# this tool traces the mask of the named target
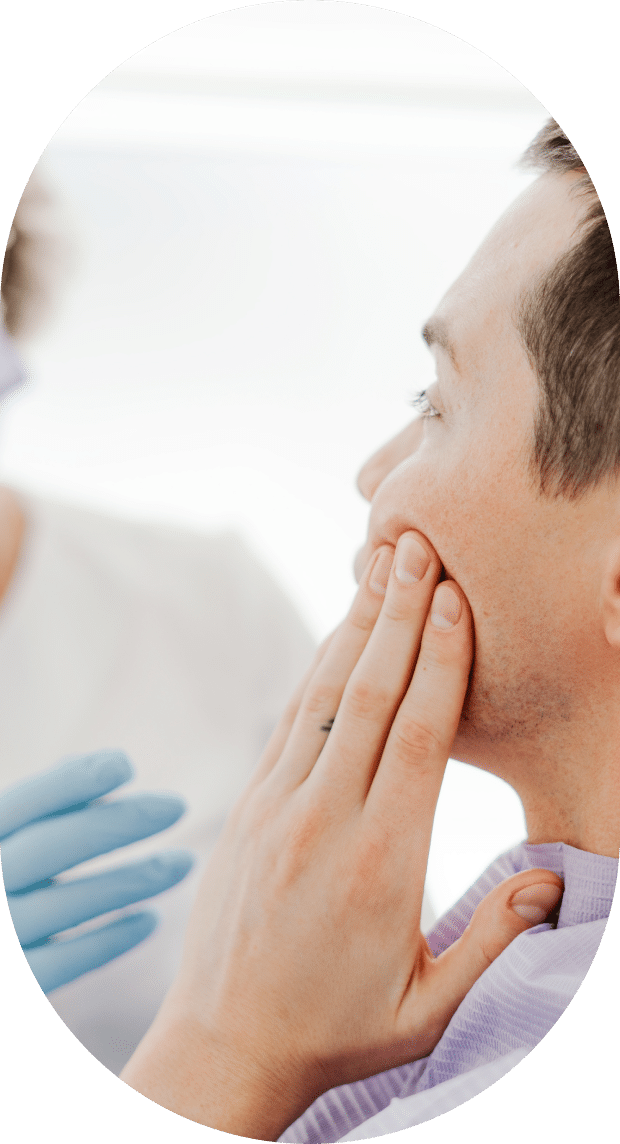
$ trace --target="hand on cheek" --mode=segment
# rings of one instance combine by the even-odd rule
[[[192,1119],[240,1135],[274,1139],[324,1090],[429,1054],[463,997],[490,961],[532,922],[508,907],[516,891],[542,883],[555,902],[562,890],[558,877],[546,871],[527,871],[498,886],[481,905],[463,938],[436,960],[420,931],[420,916],[433,818],[445,766],[458,725],[473,657],[472,618],[466,598],[454,581],[439,583],[440,561],[426,539],[411,531],[401,537],[396,549],[382,547],[366,569],[350,613],[323,648],[266,751],[254,779],[233,812],[213,854],[192,915],[182,968],[154,1025],[125,1070],[123,1078],[151,1098]]]

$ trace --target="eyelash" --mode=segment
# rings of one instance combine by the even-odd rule
[[[410,404],[421,416],[421,418],[440,417],[441,415],[437,409],[431,404],[426,396],[426,389],[417,394],[410,400]]]

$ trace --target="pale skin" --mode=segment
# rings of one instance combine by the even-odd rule
[[[620,490],[612,481],[575,503],[541,498],[527,468],[538,384],[514,323],[523,288],[576,242],[585,205],[571,175],[545,175],[532,184],[495,228],[440,304],[427,328],[438,376],[427,396],[440,415],[417,419],[365,464],[358,485],[372,505],[367,540],[355,563],[360,587],[350,614],[321,650],[218,842],[193,912],[180,972],[153,1026],[121,1075],[134,1088],[183,1116],[240,1135],[274,1140],[323,1090],[421,1057],[431,1052],[461,1000],[488,964],[536,917],[522,918],[512,908],[517,900],[539,901],[539,921],[559,900],[561,881],[547,870],[530,870],[505,881],[482,902],[461,940],[434,960],[420,931],[420,913],[432,820],[448,756],[486,768],[510,782],[523,800],[530,843],[559,842],[617,858],[620,841]],[[399,579],[396,572],[415,540],[430,562],[409,564],[418,577]],[[435,626],[436,606],[454,625]],[[386,592],[376,588],[390,565]],[[332,732],[320,730],[335,715]]]
[[[477,642],[472,681],[452,749],[452,756],[495,773],[513,785],[524,805],[530,843],[561,840],[575,847],[618,858],[620,837],[620,484],[611,481],[576,503],[541,498],[528,475],[527,465],[538,384],[514,323],[516,303],[526,284],[578,240],[577,226],[587,204],[575,191],[578,175],[547,175],[535,181],[499,222],[444,298],[433,316],[449,336],[456,366],[444,345],[432,344],[438,375],[427,396],[442,415],[414,422],[370,459],[359,476],[359,487],[372,505],[367,543],[357,559],[360,569],[379,543],[394,542],[405,528],[418,528],[434,545],[448,574],[457,579],[472,608]]]
[[[549,871],[534,869],[506,880],[486,897],[462,938],[435,960],[420,930],[421,905],[434,811],[466,690],[473,651],[472,617],[463,591],[452,581],[438,584],[442,563],[421,534],[407,531],[395,548],[384,544],[365,570],[352,611],[325,646],[271,741],[248,788],[229,819],[209,863],[188,928],[182,967],[153,1025],[121,1075],[144,1095],[193,1120],[242,1136],[273,1140],[324,1090],[427,1055],[438,1041],[456,1008],[480,974],[519,932],[546,916],[561,897],[562,881]],[[540,905],[537,914],[522,918],[510,906],[516,900]],[[417,540],[429,566],[423,574],[419,555],[407,551]],[[437,612],[456,620],[452,627],[435,626]],[[337,710],[329,736],[321,729]]]

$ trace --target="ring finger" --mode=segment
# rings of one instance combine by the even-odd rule
[[[389,578],[395,548],[384,544],[377,551],[364,573],[349,613],[334,635],[326,651],[306,687],[284,749],[272,773],[275,781],[282,782],[289,788],[300,784],[313,768],[326,743],[347,682],[365,648],[381,610]]]

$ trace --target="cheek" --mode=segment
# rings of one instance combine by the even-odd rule
[[[420,521],[419,527],[423,528],[441,556],[455,555],[467,551],[471,544],[472,531],[477,520],[484,512],[481,500],[480,482],[476,468],[466,457],[459,458],[452,449],[450,455],[442,454],[429,442],[427,448],[425,443],[407,465],[403,466],[398,474],[400,479],[399,499],[406,504],[408,515],[417,516]],[[440,544],[449,546],[443,554]]]
[[[532,524],[531,496],[523,486],[523,468],[516,457],[501,449],[491,431],[474,433],[470,432],[450,436],[449,450],[441,437],[437,442],[431,434],[423,441],[415,454],[404,461],[391,473],[377,493],[376,504],[385,532],[398,533],[408,528],[420,529],[435,548],[448,574],[459,583],[470,601],[475,619],[477,611],[482,618],[492,606],[490,600],[508,599],[512,591],[506,580],[520,575],[520,563],[527,560],[525,549]]]
[[[397,532],[409,528],[417,529],[427,537],[437,552],[447,572],[458,581],[458,568],[470,548],[473,517],[471,499],[457,473],[438,469],[422,452],[401,466],[394,474],[384,489],[389,516],[396,522]]]
[[[490,472],[484,458],[472,457],[448,467],[435,464],[422,453],[396,474],[391,499],[393,504],[403,506],[407,525],[423,532],[434,546],[448,574],[458,582],[469,599],[474,615],[485,616],[502,599],[507,603],[515,588],[507,582],[516,575],[520,577],[520,562],[527,560],[523,542],[529,519],[526,502],[520,503],[515,479],[505,479],[498,471]]]

